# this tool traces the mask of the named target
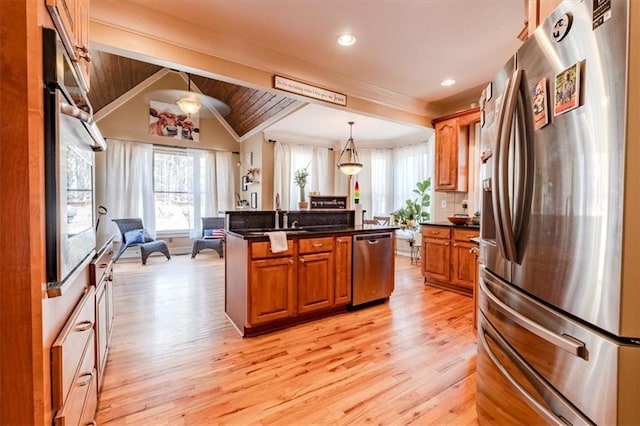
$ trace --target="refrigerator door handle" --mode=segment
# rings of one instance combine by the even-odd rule
[[[510,350],[508,345],[504,340],[490,324],[483,323],[480,328],[478,335],[482,346],[493,364],[520,394],[525,399],[529,406],[537,412],[545,421],[545,423],[561,426],[571,425],[572,423],[563,416],[555,413],[545,407],[529,393],[507,369],[500,361],[489,345],[487,338],[491,339],[515,364],[520,371],[530,380],[538,382],[538,386],[542,386],[546,389],[547,393],[553,396],[557,403],[570,413],[574,418],[579,419],[586,424],[592,424],[582,415],[565,402],[563,397],[558,394],[555,390],[547,385],[544,380],[533,370],[517,355]]]
[[[510,320],[542,339],[567,352],[575,356],[586,360],[587,354],[586,348],[584,343],[568,335],[559,335],[524,316],[505,304],[492,293],[486,285],[483,277],[480,281],[480,288],[502,314]]]
[[[493,180],[492,201],[494,216],[494,221],[496,228],[496,243],[506,260],[511,260],[505,241],[507,230],[505,226],[503,209],[507,206],[502,202],[503,198],[502,192],[504,187],[503,177],[507,175],[507,159],[502,147],[506,146],[508,151],[509,139],[503,140],[503,130],[505,120],[509,121],[509,116],[506,115],[506,106],[511,89],[512,78],[508,78],[505,84],[505,98],[502,103],[497,122],[495,152],[494,151]]]
[[[505,258],[512,261],[517,261],[517,255],[516,242],[513,229],[510,192],[508,187],[509,179],[509,150],[511,146],[512,132],[516,109],[523,77],[523,70],[520,69],[515,71],[510,80],[510,84],[506,92],[506,98],[504,101],[498,138],[499,142],[498,155],[498,161],[500,164],[498,168],[497,184],[498,188],[500,210],[502,235]]]
[[[533,144],[534,140],[533,119],[533,112],[525,70],[521,68],[517,97],[517,116],[518,140],[519,146],[517,158],[518,170],[517,176],[518,180],[516,186],[517,196],[513,195],[516,201],[514,208],[514,222],[513,235],[516,248],[514,261],[518,263],[522,261],[531,211],[531,206],[533,195],[534,157]]]
[[[523,256],[527,229],[530,216],[530,210],[533,192],[533,114],[527,84],[525,69],[517,69],[507,83],[504,102],[499,120],[494,173],[496,180],[497,193],[493,203],[497,227],[499,231],[499,244],[506,259],[520,264]],[[515,162],[517,173],[511,173],[515,176],[514,189],[518,192],[512,195],[509,186],[509,151],[511,147],[513,126],[516,122],[517,148]],[[511,203],[512,199],[516,202],[512,209]]]

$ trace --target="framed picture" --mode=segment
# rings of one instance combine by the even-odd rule
[[[579,63],[575,63],[559,73],[555,76],[554,89],[554,115],[556,116],[577,108],[579,105],[580,81],[580,68]]]
[[[532,89],[532,104],[534,120],[534,127],[536,130],[546,126],[549,122],[548,104],[547,83],[547,78],[543,78],[534,85]]]
[[[186,140],[199,141],[199,118],[198,114],[193,114],[189,116],[180,110],[178,106],[174,104],[155,101],[150,101],[149,108],[149,134],[176,139]]]

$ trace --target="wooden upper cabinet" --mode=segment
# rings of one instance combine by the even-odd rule
[[[524,15],[525,13],[524,27],[522,31],[518,36],[519,39],[523,41],[527,39],[561,2],[563,0],[524,0]]]
[[[57,31],[67,52],[73,63],[79,78],[81,87],[88,92],[91,84],[89,77],[91,56],[89,52],[89,0],[45,0],[47,8],[51,16]]]
[[[433,125],[435,129],[435,182],[434,187],[435,191],[468,192],[468,162],[469,140],[469,126],[479,121],[479,108],[473,108],[433,120]]]

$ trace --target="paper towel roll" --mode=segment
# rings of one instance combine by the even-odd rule
[[[362,223],[363,215],[363,208],[362,204],[356,204],[355,207],[355,226],[362,226],[363,222]]]

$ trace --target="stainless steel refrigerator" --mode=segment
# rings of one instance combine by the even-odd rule
[[[523,45],[485,89],[481,98],[482,220],[481,224],[477,377],[477,408],[480,424],[640,424],[640,83],[640,0],[585,0],[563,2]]]

